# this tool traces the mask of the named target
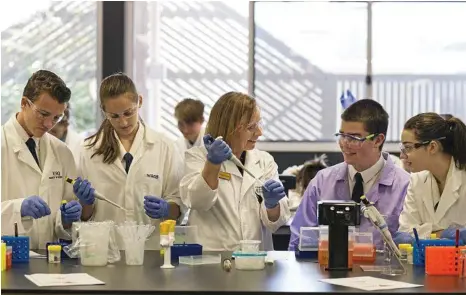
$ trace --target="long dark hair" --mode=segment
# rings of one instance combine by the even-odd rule
[[[417,139],[422,142],[434,140],[438,140],[442,147],[444,153],[452,156],[458,169],[466,170],[466,125],[459,119],[453,116],[446,120],[436,113],[421,113],[409,119],[405,124],[404,129],[413,131]]]
[[[102,136],[103,138],[95,153],[91,157],[91,158],[97,155],[103,155],[103,162],[109,164],[113,163],[119,157],[119,145],[114,133],[114,129],[107,117],[105,118],[97,132],[86,139],[90,141],[87,147],[95,147]],[[134,83],[129,77],[122,73],[118,73],[107,77],[101,82],[99,94],[100,98],[101,108],[104,109],[104,101],[108,99],[112,99],[122,95],[127,95],[133,98],[136,103],[139,97]]]

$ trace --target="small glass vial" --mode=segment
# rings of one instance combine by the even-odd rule
[[[407,260],[408,264],[413,264],[413,247],[411,246],[406,249],[407,251]]]
[[[462,278],[466,278],[466,249],[461,249],[459,255],[459,277]]]
[[[51,263],[60,263],[61,261],[61,245],[49,245],[48,248],[48,262]]]
[[[405,262],[407,262],[407,249],[412,246],[409,244],[399,244],[399,249],[401,254],[400,261]]]

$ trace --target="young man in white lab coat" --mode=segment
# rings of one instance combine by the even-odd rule
[[[127,221],[154,225],[156,229],[148,239],[146,243],[146,249],[160,249],[159,235],[159,223],[161,219],[177,219],[180,215],[179,182],[181,178],[181,158],[172,140],[144,125],[138,116],[138,111],[142,104],[142,98],[138,93],[132,80],[121,72],[104,78],[100,86],[100,100],[105,119],[96,134],[85,140],[80,162],[80,175],[84,180],[78,179],[74,185],[74,191],[85,203],[90,205],[94,204],[94,211],[91,217],[93,221],[104,221],[111,220],[118,224]],[[107,198],[121,206],[124,210],[101,200],[95,200],[95,194],[96,190]],[[125,249],[125,244],[118,234],[117,241],[119,249]]]
[[[65,144],[46,132],[62,119],[67,103],[70,99],[71,92],[60,77],[50,71],[39,70],[30,77],[24,89],[21,101],[21,111],[13,115],[2,127],[2,196],[2,235],[14,235],[14,224],[18,225],[18,234],[30,236],[30,249],[44,249],[47,242],[52,242],[59,238],[70,239],[70,233],[65,229],[70,229],[72,222],[80,220],[82,209],[80,203],[73,199],[72,187],[64,181],[66,176],[73,177],[77,174],[72,154]],[[68,201],[64,208],[60,207],[62,199]]]
[[[49,133],[53,135],[62,141],[65,142],[68,147],[71,151],[75,160],[76,165],[79,165],[80,154],[84,140],[84,137],[79,134],[73,130],[70,126],[70,106],[68,103],[68,107],[65,110],[64,114],[64,118],[51,129]]]
[[[204,146],[192,148],[186,152],[185,169],[185,175],[180,184],[181,197],[185,205],[191,209],[189,224],[198,227],[198,242],[203,245],[203,249],[210,251],[233,251],[239,248],[241,240],[262,240],[261,248],[265,250],[273,250],[272,239],[272,233],[287,222],[290,216],[287,199],[282,185],[278,177],[277,165],[271,155],[266,152],[255,149],[255,143],[262,134],[262,129],[260,125],[260,113],[254,98],[238,92],[230,92],[223,95],[215,104],[212,109],[204,138]],[[233,154],[259,181],[229,160]],[[262,194],[258,194],[258,189],[262,189]],[[217,138],[221,135],[225,140]]]
[[[204,129],[202,126],[204,122],[204,104],[199,100],[195,100],[190,98],[186,98],[176,105],[175,110],[175,117],[178,123],[178,128],[183,136],[176,140],[176,144],[183,158],[186,150],[196,146],[202,146],[203,142],[202,139],[204,135]]]
[[[415,227],[420,238],[430,238],[431,233],[440,238],[455,239],[456,229],[460,229],[460,242],[466,244],[466,187],[466,126],[460,119],[453,117],[445,119],[435,113],[423,113],[413,117],[406,122],[402,134],[401,157],[405,162],[408,169],[412,172],[411,179],[401,215],[399,231],[396,235],[395,242],[400,243],[412,243],[414,239],[412,234]]]

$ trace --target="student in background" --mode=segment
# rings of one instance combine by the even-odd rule
[[[386,215],[387,224],[391,233],[395,233],[398,227],[398,221],[409,180],[409,174],[401,168],[395,165],[387,153],[382,152],[383,145],[386,137],[388,126],[388,114],[378,102],[368,99],[363,99],[354,103],[345,110],[341,116],[342,120],[340,130],[336,135],[344,158],[344,162],[327,168],[318,172],[305,191],[302,201],[291,224],[291,235],[289,249],[294,251],[298,247],[300,228],[317,226],[317,202],[323,200],[339,200],[360,202],[360,197],[365,194],[368,200],[374,203],[381,214]],[[363,217],[360,228],[363,231],[373,231],[372,223]],[[374,231],[374,241],[379,249],[383,247],[383,242],[379,233]]]
[[[52,72],[44,70],[39,70],[30,77],[23,91],[21,102],[21,111],[15,114],[2,126],[1,145],[2,184],[1,189],[2,235],[11,235],[15,234],[14,225],[18,224],[18,234],[30,236],[30,249],[44,249],[47,242],[54,241],[58,238],[71,239],[69,231],[72,223],[80,220],[83,209],[80,203],[74,200],[72,188],[63,179],[68,176],[76,177],[76,169],[72,154],[65,144],[53,136],[47,133],[53,126],[62,120],[68,102],[71,96],[71,92],[62,79]],[[64,208],[60,207],[62,200],[68,201]]]
[[[288,197],[288,201],[289,207],[291,211],[295,211],[298,207],[301,202],[304,193],[310,182],[316,175],[319,171],[328,167],[326,161],[326,155],[324,154],[319,157],[313,160],[307,161],[302,165],[295,170],[293,175],[297,176],[296,177],[296,189],[292,190],[289,190]]]
[[[71,151],[75,160],[76,165],[78,166],[80,157],[80,153],[84,139],[84,137],[80,135],[71,128],[70,127],[70,106],[68,103],[68,107],[65,110],[63,119],[54,126],[54,127],[48,132],[67,144],[68,147]]]
[[[262,240],[262,249],[269,250],[273,249],[271,233],[286,223],[290,215],[284,188],[279,179],[277,165],[271,155],[266,152],[255,149],[255,145],[258,139],[262,134],[260,111],[254,98],[240,92],[229,92],[220,97],[213,107],[208,122],[203,146],[191,148],[186,152],[185,169],[185,175],[180,184],[181,197],[185,205],[191,209],[190,224],[198,227],[198,242],[208,251],[233,251],[239,248],[241,240]],[[229,160],[233,153],[253,175],[265,182],[264,186]],[[257,188],[262,189],[262,194],[257,195]],[[223,139],[217,139],[221,135]]]
[[[416,228],[420,238],[430,238],[430,234],[435,234],[440,238],[455,239],[456,228],[460,229],[460,240],[466,244],[466,216],[465,212],[466,204],[466,126],[459,118],[451,117],[446,120],[436,113],[423,113],[413,117],[406,122],[402,134],[401,154],[412,173],[410,182],[402,213],[399,220],[400,224],[399,231],[394,239],[398,243],[413,243],[413,228]]]
[[[86,139],[80,162],[80,175],[85,180],[78,179],[73,186],[75,194],[88,205],[93,205],[92,220],[97,221],[113,220],[116,224],[126,221],[155,225],[156,229],[146,243],[146,249],[159,249],[159,221],[165,219],[177,219],[180,214],[180,200],[178,187],[181,177],[181,160],[173,142],[166,136],[151,129],[140,120],[138,113],[143,101],[131,79],[124,74],[118,73],[107,77],[101,82],[99,95],[102,110],[105,118],[96,134]],[[95,199],[95,189],[127,210],[122,210],[103,201]],[[118,244],[120,249],[124,249],[124,245],[117,235]]]
[[[204,129],[202,126],[204,122],[204,104],[199,100],[192,99],[190,98],[186,98],[176,105],[175,110],[175,117],[178,123],[178,128],[183,135],[183,137],[179,138],[176,142],[176,144],[184,158],[185,151],[195,146],[201,146],[203,143],[202,139],[204,135]]]

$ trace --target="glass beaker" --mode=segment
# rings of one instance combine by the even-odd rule
[[[406,271],[403,265],[400,260],[393,252],[388,246],[386,246],[384,252],[385,250],[385,257],[383,267],[381,274],[391,276],[402,275],[406,274]]]

